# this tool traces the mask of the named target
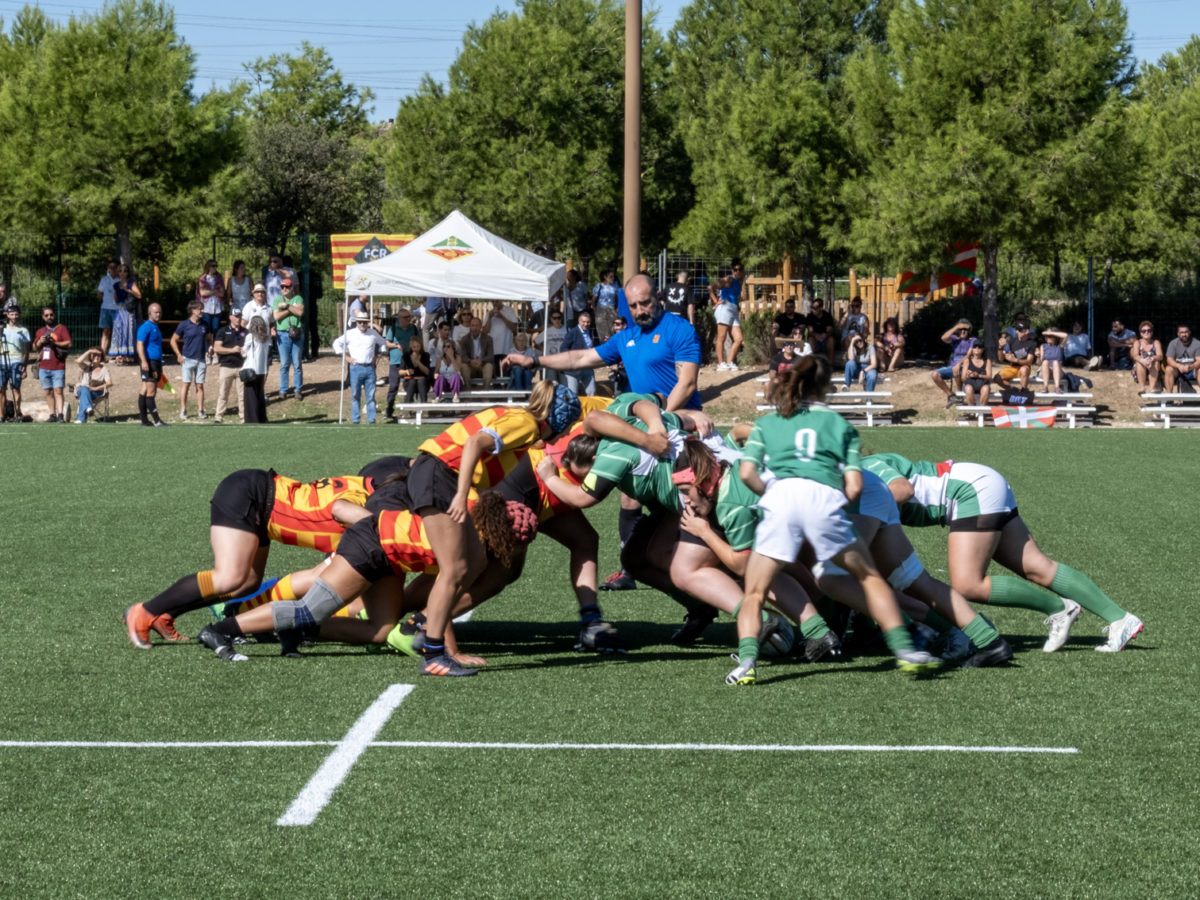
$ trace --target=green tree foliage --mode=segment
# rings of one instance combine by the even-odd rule
[[[849,244],[860,254],[900,267],[934,269],[952,240],[979,238],[986,268],[984,306],[985,340],[992,349],[996,343],[996,260],[999,246],[1049,247],[1111,202],[1128,165],[1124,91],[1132,80],[1124,10],[1118,0],[979,0],[967,4],[946,0],[900,0],[890,18],[886,46],[864,48],[848,66],[847,81],[853,103],[853,132],[857,150],[870,162],[868,176],[847,186],[847,197],[855,213]]]
[[[623,8],[610,0],[526,0],[515,13],[498,12],[482,25],[469,27],[445,88],[429,78],[398,110],[387,168],[389,198],[384,209],[386,223],[395,230],[418,231],[431,226],[455,208],[518,243],[545,248],[548,253],[574,251],[587,255],[619,245],[623,148]],[[643,121],[642,132],[643,240],[648,246],[664,239],[678,208],[683,170],[681,149],[664,111],[665,48],[659,33],[647,26],[643,43]]]
[[[233,134],[230,96],[216,91],[196,100],[193,95],[194,57],[175,31],[173,13],[164,5],[146,0],[119,0],[96,14],[73,18],[62,28],[50,28],[31,14],[13,34],[22,64],[0,84],[0,167],[10,196],[0,213],[9,227],[48,233],[116,229],[125,256],[132,256],[131,237],[138,230],[181,225],[196,202],[195,195],[229,156]]]
[[[246,99],[248,110],[257,125],[285,122],[295,125],[315,125],[325,134],[347,136],[362,134],[368,127],[367,109],[375,95],[368,89],[362,89],[345,81],[327,51],[304,41],[297,55],[277,54],[257,60],[245,66],[251,82],[251,89]]]

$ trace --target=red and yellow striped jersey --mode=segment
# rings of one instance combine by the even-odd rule
[[[377,523],[380,545],[390,565],[395,573],[402,576],[408,572],[439,573],[438,564],[428,539],[421,517],[406,510],[385,510],[378,515]]]
[[[440,434],[423,442],[418,449],[438,457],[454,472],[458,473],[465,444],[477,433],[486,428],[496,432],[500,438],[502,449],[497,455],[490,452],[483,455],[476,467],[472,483],[477,489],[485,489],[499,483],[520,461],[534,443],[540,438],[539,423],[523,408],[494,407],[469,416],[452,425]]]
[[[344,500],[359,506],[365,505],[369,492],[364,478],[354,476],[341,476],[326,478],[310,483],[303,483],[283,476],[275,475],[275,498],[268,525],[268,537],[279,543],[316,549],[326,553],[335,551],[344,527],[332,517],[332,507],[335,501]]]
[[[568,468],[564,468],[561,463],[561,452],[556,458],[551,451],[551,447],[541,448],[531,448],[528,454],[534,477],[537,483],[538,491],[538,506],[537,511],[539,524],[555,516],[576,510],[575,508],[559,499],[545,484],[537,474],[537,466],[548,453],[558,466],[558,475],[569,483],[577,486],[581,483]]]

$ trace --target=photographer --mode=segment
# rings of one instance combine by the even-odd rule
[[[871,392],[875,390],[878,374],[876,351],[874,345],[867,342],[860,331],[852,326],[848,334],[846,350],[846,361],[844,379],[844,390],[850,390],[861,372],[863,378],[865,391]]]
[[[29,333],[20,323],[20,308],[15,299],[8,301],[5,307],[5,321],[0,339],[0,391],[3,391],[3,407],[0,411],[0,421],[21,421],[21,384],[25,368],[28,363],[28,356],[31,340]],[[9,408],[8,389],[11,385],[12,391],[11,409]]]
[[[34,347],[39,351],[39,380],[46,393],[46,399],[49,410],[48,422],[64,422],[64,410],[65,362],[72,342],[65,326],[56,323],[56,309],[48,304],[42,311],[43,327],[37,330],[34,340]]]

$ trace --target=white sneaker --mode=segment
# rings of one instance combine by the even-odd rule
[[[179,413],[179,418],[182,420],[186,420],[188,417],[185,409],[181,409]]]
[[[912,675],[918,675],[934,671],[941,665],[942,660],[925,651],[907,650],[902,650],[895,651],[895,658],[897,666],[902,672]]]
[[[1043,624],[1049,626],[1050,630],[1048,638],[1043,647],[1043,652],[1049,653],[1057,651],[1064,645],[1069,636],[1070,630],[1080,614],[1081,608],[1079,604],[1067,598],[1061,598],[1065,608],[1060,612],[1047,617],[1043,620]]]
[[[201,410],[197,413],[196,418],[202,420],[207,418],[207,416],[203,410]]]
[[[1098,652],[1118,652],[1124,648],[1128,642],[1144,631],[1144,626],[1141,620],[1131,613],[1127,613],[1125,616],[1102,629],[1108,636],[1107,642],[1095,648]]]
[[[728,371],[728,364],[724,362],[719,362],[716,367],[717,371]]]
[[[727,365],[727,371],[740,371],[739,366],[734,362],[728,362]]]
[[[1100,356],[1097,355],[1090,358],[1084,370],[1093,370],[1098,369],[1102,361]]]
[[[756,680],[756,660],[752,658],[739,662],[738,666],[725,677],[725,684],[733,686],[741,686],[754,684]]]

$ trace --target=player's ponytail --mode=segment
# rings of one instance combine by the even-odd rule
[[[781,386],[778,390],[777,408],[779,415],[785,418],[791,417],[803,403],[823,400],[828,390],[830,375],[829,365],[824,357],[810,356],[803,358],[785,373]]]

